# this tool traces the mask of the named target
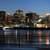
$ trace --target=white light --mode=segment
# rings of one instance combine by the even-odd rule
[[[39,19],[38,22],[41,22],[42,19]]]
[[[17,29],[16,31],[16,39],[17,37]]]
[[[4,33],[4,35],[7,35],[8,33],[6,30],[6,28],[11,28],[7,26],[8,27],[3,27]]]
[[[45,15],[47,16],[50,15],[50,13],[46,13]]]
[[[46,27],[47,28],[48,28],[47,24]]]
[[[9,27],[3,27],[3,31],[4,30],[7,28],[11,28]]]
[[[42,25],[40,24],[36,24],[37,27],[42,27]]]
[[[48,38],[46,44],[49,45],[49,40]]]
[[[15,27],[19,27],[20,26],[16,24]]]

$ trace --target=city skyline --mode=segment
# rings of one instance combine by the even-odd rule
[[[8,12],[13,13],[17,10],[15,9],[20,9],[28,11],[35,12],[39,14],[42,14],[44,12],[50,12],[50,5],[49,7],[50,3],[50,0],[0,0],[0,10],[6,10]]]

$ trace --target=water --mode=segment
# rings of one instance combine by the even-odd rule
[[[49,42],[50,43],[50,30],[24,30],[20,29],[22,30],[12,29],[7,29],[3,30],[1,27],[0,32],[0,39],[3,39],[1,40],[0,41],[0,47],[3,48],[46,48],[47,47],[46,44],[46,33],[48,35],[49,39],[48,38]],[[39,43],[39,35],[38,34],[40,31],[42,41]],[[50,48],[50,44],[49,44],[48,43],[48,48]]]

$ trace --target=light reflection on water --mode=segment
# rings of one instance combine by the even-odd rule
[[[5,29],[5,30],[2,30],[0,29],[0,35],[3,35],[4,34],[4,36],[10,35],[9,36],[12,35],[12,36],[15,36],[14,38],[16,38],[16,41],[17,43],[22,43],[22,40],[20,40],[22,38],[24,39],[25,36],[27,33],[30,34],[32,36],[31,34],[33,34],[33,36],[36,36],[36,37],[32,37],[32,39],[31,40],[34,41],[34,43],[31,42],[28,42],[28,44],[25,44],[25,46],[20,46],[22,48],[23,47],[23,48],[32,48],[33,44],[35,48],[38,47],[38,39],[37,37],[39,32],[41,32],[43,36],[44,35],[44,38],[46,36],[46,32],[48,34],[48,37],[50,35],[50,30],[18,30],[16,29],[14,30],[14,29]],[[16,43],[10,45],[10,44],[8,44],[8,41],[9,41],[9,43],[12,42],[10,38],[10,41],[9,41],[9,38],[7,39],[7,44],[1,44],[0,47],[8,47],[11,48],[12,47],[13,48],[13,47],[16,48],[16,47],[19,48],[19,46],[17,47],[17,44]],[[45,46],[45,42],[42,43],[41,48],[42,46],[47,47]],[[25,41],[23,41],[25,43]],[[15,41],[12,41],[15,42]],[[17,40],[17,39],[19,39]],[[1,37],[0,38],[1,38]],[[50,37],[49,38],[50,38]],[[6,41],[6,40],[5,40]],[[50,41],[50,40],[49,41]],[[18,42],[17,41],[18,41]],[[22,44],[21,45],[22,45]]]

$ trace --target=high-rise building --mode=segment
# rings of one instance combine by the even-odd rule
[[[7,15],[5,18],[5,23],[8,24],[12,24],[12,16],[11,15]]]
[[[0,11],[0,23],[2,23],[5,19],[6,12],[4,11]]]
[[[26,19],[26,23],[28,23],[28,26],[31,22],[32,14],[34,13],[26,13],[27,18]]]
[[[26,21],[28,22],[30,26],[33,26],[35,22],[39,19],[39,15],[38,15],[35,13],[26,13],[26,16],[28,16]],[[28,21],[29,18],[29,23]]]
[[[15,23],[20,24],[22,23],[21,20],[22,22],[24,18],[23,11],[24,10],[16,10],[16,11],[13,16],[15,16],[13,18],[13,22],[17,22]]]

